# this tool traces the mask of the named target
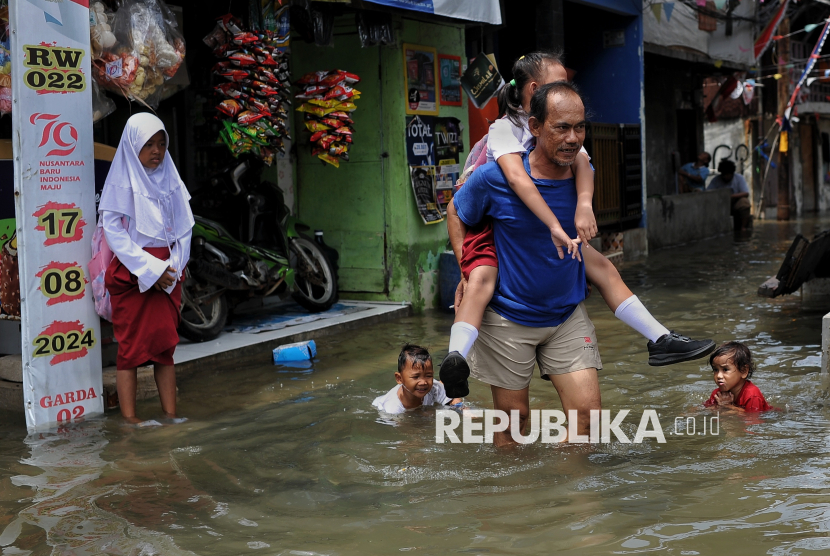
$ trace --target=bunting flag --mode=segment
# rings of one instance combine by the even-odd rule
[[[726,6],[727,0],[714,0],[715,7],[719,10],[723,10]]]
[[[705,7],[706,5],[706,0],[696,0],[696,2],[697,6],[701,7]]]
[[[790,1],[791,0],[782,0],[781,5],[779,9],[770,21],[767,26],[757,39],[754,46],[754,54],[756,60],[760,58],[766,50],[772,41],[772,38],[779,24],[783,18]]]
[[[661,4],[656,3],[651,5],[651,9],[658,23],[662,22],[661,21],[662,4]]]
[[[674,2],[667,2],[663,4],[663,8],[665,13],[667,23],[668,22],[670,22],[671,17],[674,7]]]
[[[807,77],[812,70],[819,56],[827,37],[830,26],[830,18],[824,26],[817,42],[806,65],[789,101],[784,115],[787,120],[789,117],[801,88]]]

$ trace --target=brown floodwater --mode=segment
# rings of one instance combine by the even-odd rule
[[[657,410],[667,443],[647,439],[641,444],[558,445],[537,443],[502,452],[487,444],[436,444],[433,411],[417,411],[391,421],[380,418],[370,401],[394,385],[393,373],[400,345],[408,339],[429,345],[438,360],[445,354],[451,315],[434,312],[317,339],[318,359],[310,370],[271,366],[206,368],[180,384],[180,409],[188,423],[149,429],[126,428],[116,413],[48,433],[26,436],[22,415],[0,413],[0,554],[7,555],[366,555],[411,552],[426,554],[635,554],[656,551],[680,555],[830,553],[830,462],[828,385],[820,374],[821,318],[830,304],[803,304],[799,295],[770,300],[756,296],[757,286],[776,271],[796,231],[811,237],[821,222],[806,220],[795,223],[758,222],[750,240],[738,242],[730,236],[654,253],[641,262],[627,263],[621,274],[631,288],[666,326],[686,335],[747,342],[759,364],[753,380],[780,411],[751,416],[721,414],[718,434],[674,434],[694,424],[696,433],[713,414],[700,406],[715,386],[705,360],[658,368],[648,367],[644,339],[615,319],[598,296],[588,299],[588,309],[596,325],[604,368],[600,373],[604,409],[632,411],[621,428],[632,438],[644,409]],[[561,408],[551,384],[535,378],[530,386],[532,409]],[[473,381],[467,403],[476,408],[490,408],[489,388]],[[140,415],[158,418],[158,401],[140,402]]]

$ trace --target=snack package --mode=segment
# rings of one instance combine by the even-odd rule
[[[93,77],[101,87],[155,108],[161,100],[164,81],[174,76],[183,62],[186,52],[184,39],[178,30],[175,16],[162,0],[122,0],[120,7],[114,14],[109,13],[100,1],[92,3],[90,7],[90,31],[93,44]],[[96,45],[100,49],[99,53],[95,51]]]
[[[223,59],[212,68],[213,74],[229,81],[215,86],[214,90],[221,99],[217,107],[217,118],[223,120],[223,127],[218,140],[227,146],[233,156],[237,157],[243,154],[255,155],[268,165],[272,164],[277,152],[285,153],[284,138],[289,138],[288,109],[290,102],[290,79],[288,71],[288,61],[276,45],[276,33],[269,30],[243,30],[239,21],[230,14],[218,19],[215,29],[205,38],[206,45],[214,47],[214,54]]]
[[[349,148],[353,141],[353,120],[350,115],[356,108],[355,101],[359,99],[361,93],[351,86],[361,81],[359,76],[343,70],[336,70],[311,72],[301,77],[296,83],[301,89],[294,97],[301,102],[296,111],[304,113],[304,125],[312,134],[310,138],[312,156],[316,156],[324,162],[339,168],[340,161],[349,161]]]

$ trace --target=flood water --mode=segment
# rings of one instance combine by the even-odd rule
[[[796,230],[811,238],[819,223],[804,221],[787,225],[759,221],[749,242],[737,243],[731,236],[652,254],[644,262],[628,263],[621,273],[631,288],[665,325],[690,336],[747,342],[759,364],[753,380],[778,411],[752,417],[721,414],[719,434],[675,435],[674,417],[682,417],[680,431],[695,422],[697,433],[711,413],[700,406],[716,385],[704,361],[654,368],[646,365],[645,340],[614,318],[597,294],[588,300],[604,365],[600,378],[604,409],[632,411],[622,428],[632,438],[644,409],[657,409],[668,442],[619,443],[589,446],[533,444],[502,452],[487,444],[435,444],[434,412],[418,411],[385,423],[370,406],[373,398],[391,388],[399,346],[408,339],[428,344],[439,361],[445,354],[451,316],[435,312],[317,339],[319,359],[310,370],[275,367],[205,368],[201,375],[180,382],[180,412],[191,420],[182,425],[150,429],[127,428],[115,413],[47,434],[26,436],[22,416],[0,413],[0,546],[3,555],[236,555],[382,555],[411,551],[424,554],[634,554],[658,551],[676,555],[830,553],[830,464],[828,386],[820,375],[821,318],[830,305],[803,305],[798,295],[771,300],[756,296],[757,286],[775,273]],[[531,385],[532,409],[561,408],[552,386],[535,377]],[[491,408],[489,388],[472,381],[468,403],[477,408]],[[158,417],[158,401],[139,403],[139,416]]]

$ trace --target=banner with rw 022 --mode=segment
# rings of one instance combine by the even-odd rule
[[[21,298],[24,405],[28,429],[41,429],[103,411],[99,316],[95,313],[87,267],[91,254],[91,236],[96,223],[90,63],[89,13],[87,0],[16,0],[9,3],[12,65],[14,185]]]

